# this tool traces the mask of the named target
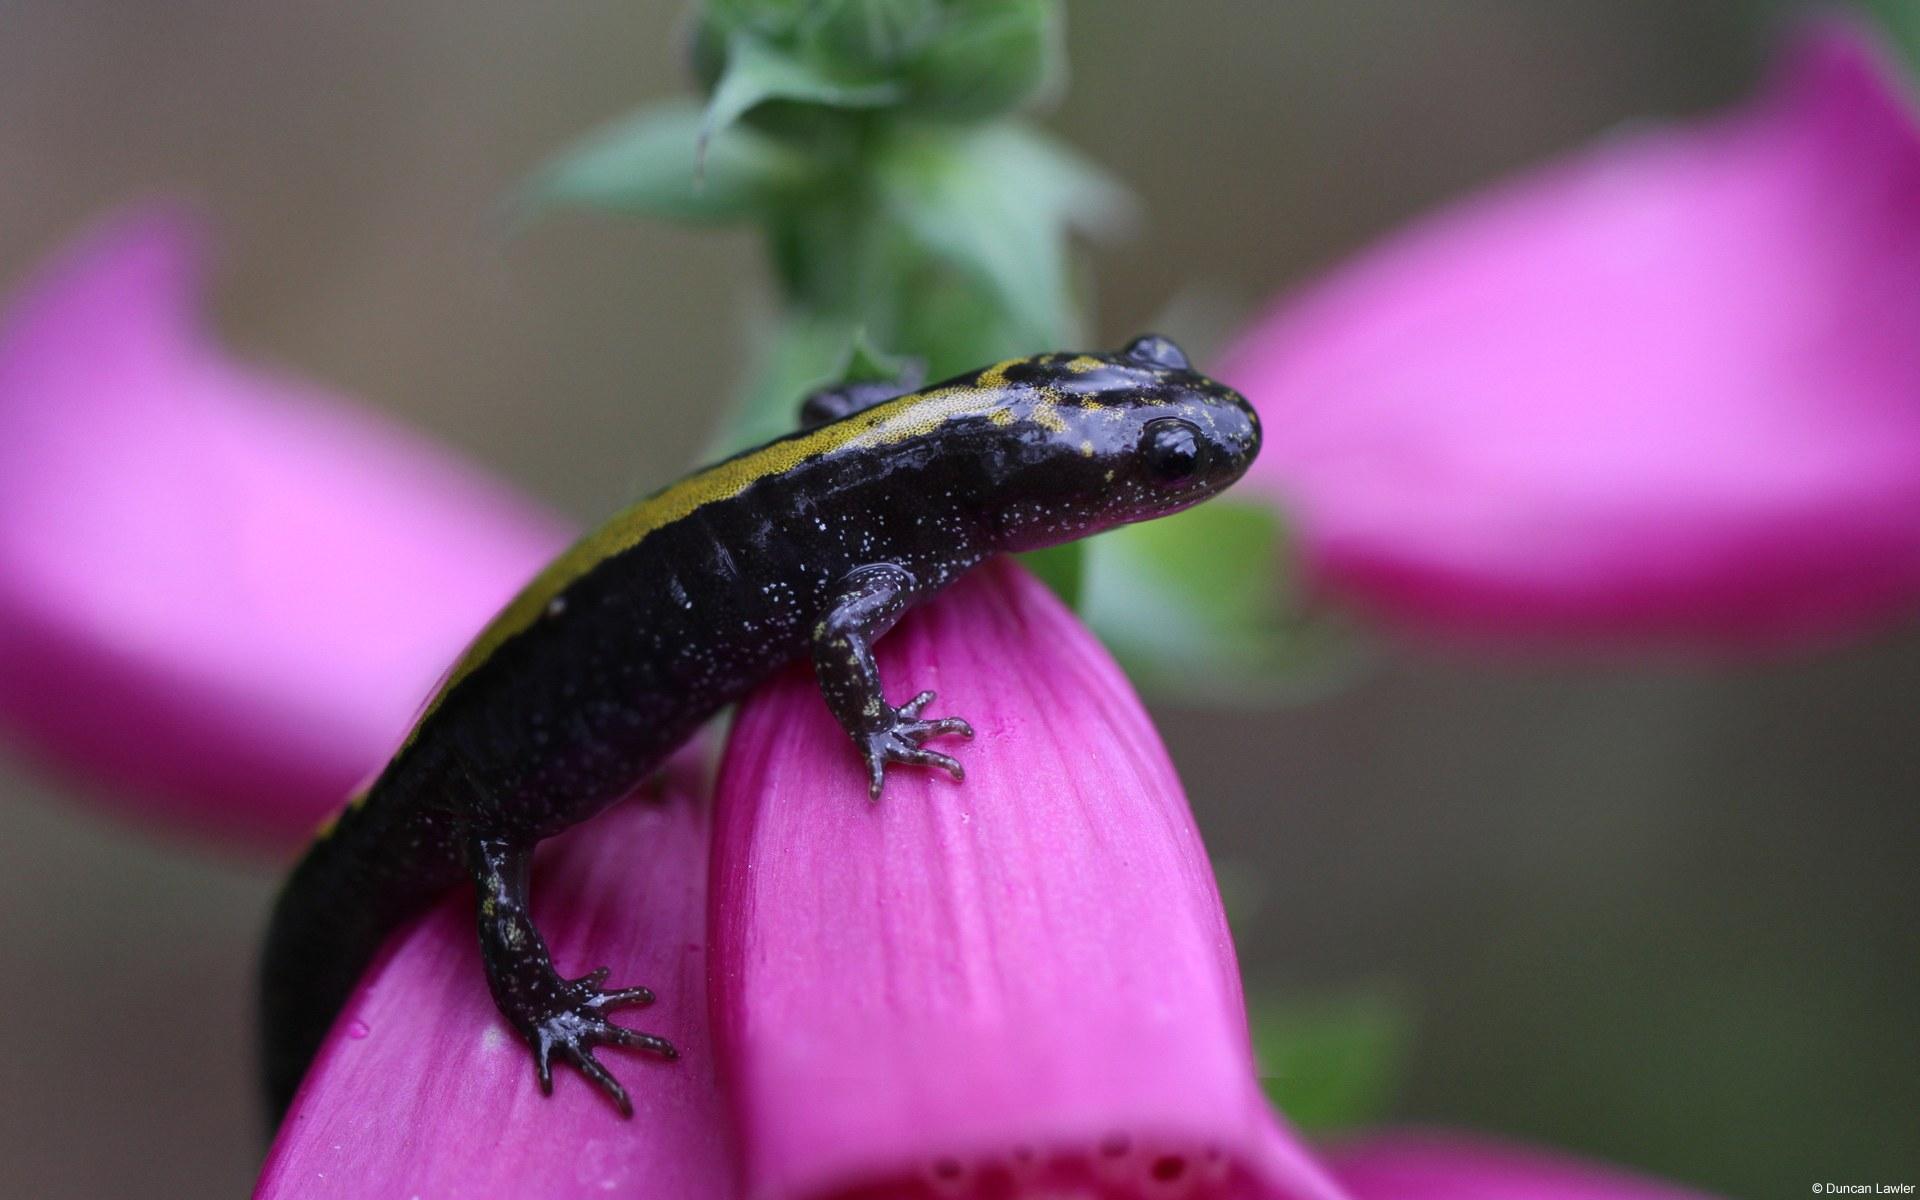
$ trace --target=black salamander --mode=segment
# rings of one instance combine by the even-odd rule
[[[475,883],[481,960],[496,1006],[532,1049],[540,1087],[550,1092],[552,1059],[572,1063],[631,1115],[629,1095],[592,1053],[601,1044],[677,1056],[666,1040],[610,1022],[609,1011],[652,1001],[645,987],[607,988],[604,968],[573,980],[558,974],[528,911],[528,878],[533,846],[614,804],[716,713],[790,659],[811,651],[824,700],[865,761],[872,799],[879,799],[887,763],[940,767],[961,779],[961,764],[923,743],[972,731],[959,717],[928,718],[929,691],[896,706],[885,698],[871,647],[907,609],[994,553],[1035,549],[1188,507],[1234,482],[1254,458],[1261,438],[1254,412],[1237,393],[1195,372],[1173,343],[1147,335],[1113,355],[1050,354],[1010,361],[918,391],[861,384],[815,393],[803,406],[801,431],[697,472],[619,514],[556,559],[487,626],[457,662],[385,770],[318,835],[279,895],[266,941],[262,979],[266,1080],[275,1113],[282,1113],[364,968],[394,928],[464,879]]]

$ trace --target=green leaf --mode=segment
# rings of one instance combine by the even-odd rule
[[[1071,542],[1028,553],[1020,556],[1022,564],[1048,586],[1070,607],[1078,607],[1082,591],[1086,559],[1085,542]]]
[[[745,34],[818,77],[838,84],[889,85],[899,89],[884,102],[945,120],[980,120],[1009,110],[1056,85],[1062,77],[1061,0],[766,0],[709,0],[704,19],[697,25],[692,46],[695,75],[710,92],[720,76],[730,38]]]
[[[808,189],[815,181],[815,168],[805,155],[751,129],[734,128],[709,145],[703,177],[697,177],[697,142],[703,121],[699,108],[688,102],[670,102],[642,110],[586,135],[537,171],[519,191],[516,205],[522,215],[534,215],[552,207],[582,207],[699,222],[724,222],[754,215]]]
[[[942,33],[946,6],[938,0],[819,0],[799,26],[800,36],[815,58],[838,62],[858,72],[888,72]]]
[[[1058,140],[1027,124],[1006,123],[984,130],[975,138],[982,167],[1001,174],[996,185],[1005,191],[1023,195],[1034,209],[1043,213],[1059,228],[1092,237],[1114,237],[1138,223],[1137,204],[1125,186],[1102,168]]]
[[[912,106],[947,119],[977,120],[1001,113],[1057,88],[1064,76],[1058,3],[1053,0],[1001,0],[968,6],[979,11],[951,18],[948,26],[913,63],[908,73]]]
[[[706,0],[705,9],[707,18],[727,29],[753,29],[769,36],[779,37],[789,34],[820,7],[822,0]]]
[[[890,382],[901,380],[908,370],[908,363],[902,359],[879,350],[872,342],[866,329],[857,330],[845,355],[844,364],[838,373],[837,382]]]
[[[705,113],[702,142],[719,134],[756,106],[772,100],[785,100],[839,108],[869,108],[893,103],[903,95],[899,84],[887,81],[862,81],[838,77],[816,64],[791,55],[748,32],[736,32],[728,39],[725,64],[712,92]]]
[[[1388,994],[1375,991],[1342,998],[1311,1001],[1251,997],[1249,1019],[1264,1091],[1303,1133],[1324,1135],[1377,1122],[1387,1115],[1405,1070],[1413,1024],[1407,1005]]]
[[[1090,540],[1080,612],[1146,691],[1216,703],[1236,693],[1257,698],[1349,673],[1359,660],[1358,643],[1330,618],[1306,618],[1294,589],[1285,526],[1274,508],[1230,498],[1214,500],[1173,516],[1123,527]]]
[[[712,449],[716,456],[729,454],[792,432],[798,425],[799,405],[812,390],[835,382],[846,365],[848,348],[862,334],[858,325],[842,317],[794,312],[782,316],[770,335],[754,338],[754,344],[764,347],[751,372],[747,386],[731,415],[723,422]]]
[[[1029,350],[1070,343],[1077,326],[1068,270],[1068,236],[1071,231],[1105,232],[1117,227],[1132,207],[1124,191],[1100,171],[1051,140],[1018,126],[993,126],[982,130],[940,136],[924,129],[912,130],[882,151],[873,167],[886,210],[925,252],[976,278],[988,288]]]
[[[1908,68],[1920,68],[1920,5],[1911,0],[1865,0],[1866,7],[1880,18],[1895,42],[1903,52]]]

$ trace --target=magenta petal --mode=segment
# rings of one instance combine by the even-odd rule
[[[1324,1159],[1357,1200],[1704,1200],[1703,1194],[1601,1165],[1489,1139],[1455,1133],[1390,1130],[1329,1148]]]
[[[1709,121],[1623,136],[1433,216],[1283,305],[1246,334],[1223,371],[1262,409],[1268,437],[1252,479],[1281,498],[1328,593],[1405,625],[1477,634],[1754,644],[1833,636],[1920,606],[1920,122],[1891,65],[1858,27],[1831,22],[1807,29],[1771,83],[1746,107]]]
[[[713,915],[715,1027],[745,1142],[749,1193],[758,1197],[1048,1195],[1078,1187],[1095,1196],[1339,1196],[1339,1192],[1273,1120],[1255,1084],[1235,959],[1206,854],[1160,740],[1129,686],[1105,652],[1045,588],[1011,565],[992,565],[912,615],[880,644],[880,662],[894,690],[937,689],[931,713],[971,718],[979,736],[951,746],[968,769],[963,785],[924,769],[892,768],[883,800],[869,804],[857,755],[826,712],[806,667],[798,665],[744,705],[733,731],[717,800]]]
[[[141,814],[278,845],[298,840],[383,758],[440,672],[478,627],[566,538],[560,523],[425,441],[308,384],[230,359],[202,328],[203,256],[197,225],[181,213],[155,205],[117,217],[60,256],[22,288],[0,329],[0,726],[34,755],[93,780]]]
[[[722,1200],[735,1194],[726,1129],[707,1033],[705,937],[707,819],[698,752],[677,758],[661,786],[543,847],[534,881],[534,913],[562,972],[576,976],[606,964],[613,985],[651,987],[658,998],[650,1008],[621,1010],[620,1023],[667,1037],[682,1052],[678,1062],[666,1063],[636,1052],[602,1049],[597,1053],[633,1094],[635,1116],[623,1122],[606,1098],[569,1067],[555,1066],[553,1096],[540,1094],[530,1053],[492,1005],[477,956],[471,893],[464,889],[393,941],[338,1020],[279,1132],[256,1195],[260,1197],[610,1197]]]

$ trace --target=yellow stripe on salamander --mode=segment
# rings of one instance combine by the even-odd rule
[[[737,496],[755,482],[784,473],[809,459],[837,452],[879,447],[929,434],[954,419],[999,413],[1011,397],[1004,372],[1018,359],[988,369],[965,384],[904,396],[798,437],[781,440],[696,473],[617,514],[551,562],[488,624],[458,659],[421,714],[403,750],[446,695],[509,640],[530,628],[566,589],[600,563],[640,544],[648,535],[704,507]]]
[[[980,371],[973,380],[973,387],[983,389],[1002,389],[1008,386],[1007,372],[1013,367],[1027,360],[1017,358],[1002,361]]]

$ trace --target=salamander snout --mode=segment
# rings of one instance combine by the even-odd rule
[[[1195,375],[1190,384],[1174,385],[1182,394],[1167,415],[1149,419],[1142,431],[1141,453],[1149,474],[1170,484],[1203,486],[1209,494],[1230,485],[1243,475],[1258,453],[1262,436],[1257,416],[1244,397],[1217,382]]]
[[[1250,404],[1238,392],[1194,370],[1181,350],[1166,338],[1147,334],[1131,342],[1116,358],[1145,370],[1146,377],[1131,410],[1138,429],[1135,479],[1164,493],[1169,508],[1182,507],[1224,489],[1243,475],[1259,451],[1261,436],[1259,421]]]
[[[1252,408],[1241,394],[1194,369],[1179,348],[1163,337],[1146,334],[1113,353],[1043,356],[1027,366],[1021,403],[1032,406],[996,423],[1005,431],[1007,458],[1027,465],[1012,488],[1022,503],[1008,507],[1015,516],[1000,518],[1014,548],[1031,548],[1121,524],[1168,515],[1211,497],[1237,481],[1252,464],[1261,444],[1260,424]]]

